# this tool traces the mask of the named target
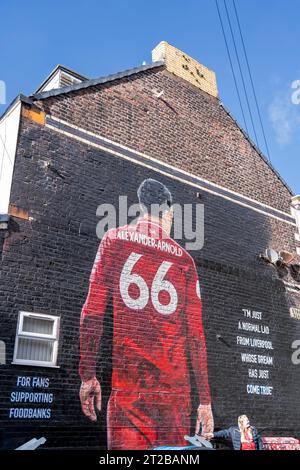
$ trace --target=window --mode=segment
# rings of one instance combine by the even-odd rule
[[[56,367],[58,346],[59,326],[59,317],[48,315],[24,312],[20,312],[18,321],[15,344],[13,363],[16,364],[22,364],[51,367]]]

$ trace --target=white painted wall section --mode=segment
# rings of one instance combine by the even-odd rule
[[[8,214],[8,210],[9,204],[13,173],[16,151],[20,120],[21,110],[21,103],[19,100],[0,121],[0,214]]]

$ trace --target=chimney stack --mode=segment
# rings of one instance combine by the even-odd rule
[[[164,61],[167,70],[177,76],[187,81],[198,88],[215,97],[219,97],[216,80],[216,76],[214,72],[198,62],[194,59],[165,41],[161,41],[152,51],[152,62],[160,61]]]

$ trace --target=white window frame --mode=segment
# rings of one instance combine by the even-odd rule
[[[57,362],[59,335],[60,317],[51,315],[20,311],[19,313],[17,327],[16,331],[14,351],[13,360],[12,364],[18,364],[36,366],[51,367],[58,368]],[[17,358],[19,338],[38,339],[45,340],[49,340],[53,342],[53,346],[52,361],[42,361],[25,359],[21,359]],[[24,318],[29,317],[39,318],[43,320],[49,320],[54,322],[53,327],[53,335],[46,334],[30,332],[24,332],[23,329]]]

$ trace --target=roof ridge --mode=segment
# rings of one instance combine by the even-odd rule
[[[83,89],[113,81],[123,78],[128,77],[135,74],[155,68],[160,67],[165,65],[164,61],[158,61],[150,64],[144,65],[126,70],[122,72],[117,73],[94,79],[89,79],[77,84],[72,85],[60,88],[38,93],[34,93],[29,97],[35,100],[40,100],[59,95],[64,94]]]

